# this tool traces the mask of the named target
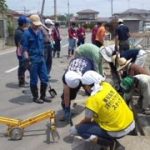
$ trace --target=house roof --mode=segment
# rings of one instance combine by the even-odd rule
[[[111,18],[109,17],[101,17],[97,18],[98,21],[103,22],[110,22],[111,20]]]
[[[114,13],[117,14],[132,14],[130,13],[137,14],[150,14],[150,10],[146,10],[142,9],[132,8],[133,9],[129,9],[121,13]]]
[[[99,14],[99,12],[91,9],[84,9],[86,10],[82,10],[78,12],[76,13],[78,14],[89,14],[90,13]]]

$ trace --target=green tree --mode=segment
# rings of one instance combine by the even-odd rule
[[[0,13],[4,13],[7,9],[7,7],[6,0],[0,0]]]

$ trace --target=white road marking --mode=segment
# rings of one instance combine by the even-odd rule
[[[18,69],[18,64],[17,66],[13,68],[6,71],[5,72],[5,73],[9,73],[14,71]]]
[[[3,55],[15,52],[17,50],[11,50],[9,51],[8,51],[0,53],[0,56]]]
[[[14,71],[18,69],[18,64],[17,66],[10,69],[6,71],[5,72],[5,73],[9,73]],[[0,53],[0,55],[4,55],[10,53],[15,52],[15,50],[11,50],[9,51]],[[61,47],[64,48],[68,46],[68,44],[66,44]]]

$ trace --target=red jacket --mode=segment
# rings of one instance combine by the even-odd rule
[[[84,39],[85,37],[85,29],[82,27],[81,27],[77,29],[77,35],[78,39]]]
[[[69,38],[76,38],[77,36],[76,30],[74,28],[70,27],[68,30],[68,34]]]
[[[97,26],[93,28],[92,31],[92,38],[91,39],[92,43],[94,43],[96,38],[96,34],[98,30],[98,27]]]
[[[52,36],[54,41],[59,40],[61,40],[60,35],[59,29],[55,27],[52,29]]]

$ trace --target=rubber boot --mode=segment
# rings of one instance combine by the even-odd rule
[[[37,86],[34,86],[30,87],[33,98],[33,101],[37,103],[43,103],[44,101],[38,98],[38,90]]]
[[[46,102],[51,102],[51,100],[47,98],[46,97],[46,93],[47,85],[43,83],[41,83],[40,91],[40,95],[41,93],[40,99]]]
[[[22,76],[20,77],[19,78],[19,87],[24,87],[25,85],[25,78],[26,77]]]

